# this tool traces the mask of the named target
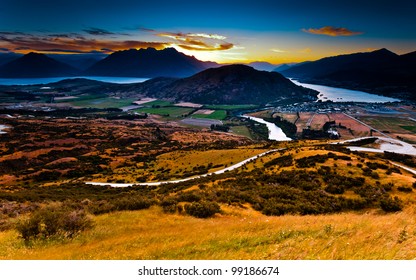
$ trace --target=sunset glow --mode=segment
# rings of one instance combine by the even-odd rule
[[[73,1],[63,4],[58,1],[45,1],[44,5],[38,5],[32,1],[17,0],[5,2],[0,13],[0,52],[13,52],[25,54],[31,52],[72,54],[95,53],[109,54],[113,52],[132,48],[137,49],[150,47],[160,49],[171,47],[202,60],[223,63],[258,61],[266,61],[274,64],[312,60],[334,55],[364,51],[371,49],[387,48],[399,54],[415,51],[416,39],[413,35],[415,22],[409,5],[406,1],[393,5],[386,1],[379,1],[377,6],[350,0],[347,7],[334,3],[328,6],[325,0],[312,3],[308,1],[292,1],[295,3],[281,3],[281,1],[252,1],[238,2],[239,9],[235,9],[236,1],[210,1],[209,5],[185,1],[174,4],[169,1],[160,1],[156,4],[141,2],[133,4],[129,1],[102,1],[100,8],[89,2]]]

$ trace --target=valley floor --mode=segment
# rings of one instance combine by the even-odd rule
[[[364,213],[349,213],[309,216],[293,216],[267,217],[249,209],[242,210],[231,207],[223,207],[226,213],[209,219],[201,219],[175,214],[164,214],[160,208],[153,207],[146,210],[130,212],[119,212],[95,217],[96,228],[83,233],[71,240],[60,240],[38,241],[30,246],[25,246],[22,240],[18,239],[15,231],[0,232],[0,259],[124,259],[288,259],[292,260],[303,259],[357,259],[362,260],[369,259],[416,259],[416,231],[415,208],[408,208],[402,212],[394,214],[382,214],[375,211]]]

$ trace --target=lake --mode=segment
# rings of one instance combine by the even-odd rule
[[[268,122],[260,118],[249,116],[244,115],[243,117],[246,117],[250,119],[259,123],[266,124],[267,127],[269,131],[269,140],[282,141],[288,141],[292,140],[291,138],[287,137],[285,133],[283,132],[281,128],[277,126],[273,123]]]
[[[0,78],[0,85],[25,85],[44,84],[58,82],[62,80],[69,79],[81,78],[99,81],[119,84],[140,83],[145,81],[149,79],[147,78],[125,77],[116,77],[94,76],[79,76],[75,77],[61,77],[39,78]]]
[[[303,87],[313,89],[319,92],[318,99],[323,101],[344,102],[355,102],[376,103],[397,102],[401,100],[393,98],[378,95],[365,92],[361,91],[352,90],[341,88],[332,87],[320,85],[303,83],[293,79],[289,79],[294,83]]]

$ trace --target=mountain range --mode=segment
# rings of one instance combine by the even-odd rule
[[[94,55],[48,55],[36,53],[30,53],[26,55],[17,57],[11,53],[0,57],[0,61],[7,61],[1,65],[0,63],[0,77],[12,78],[53,77],[68,76],[99,76],[132,77],[151,78],[164,76],[165,77],[186,77],[194,74],[206,69],[220,66],[214,62],[204,62],[199,60],[192,56],[188,56],[177,51],[173,48],[168,48],[161,50],[157,50],[152,48],[138,50],[134,49],[119,51],[113,53],[104,58]],[[81,70],[85,67],[89,67],[85,70]]]
[[[376,93],[389,96],[416,100],[416,52],[414,52],[402,55],[398,55],[386,49],[382,49],[371,52],[350,54],[324,58],[316,61],[303,63],[280,72],[287,77],[298,79],[302,82],[327,85],[337,87],[362,90],[372,93]]]
[[[189,77],[204,70],[221,66],[214,62],[205,62],[179,52],[173,48],[158,50],[151,48],[137,50],[133,49],[115,52],[107,56],[103,54],[86,54],[74,55],[52,54],[48,55],[35,53],[30,53],[24,56],[13,53],[0,53],[0,77],[7,78],[19,78],[81,76],[117,76],[149,78],[161,77],[180,78],[188,77],[193,81],[206,82],[203,78],[206,73],[193,77]],[[386,49],[381,49],[376,51],[350,54],[324,58],[316,61],[299,63],[295,65],[281,65],[277,68],[272,64],[265,62],[255,62],[248,64],[258,70],[264,69],[281,73],[287,77],[298,79],[303,82],[353,89],[404,99],[416,100],[416,52],[398,55]],[[230,83],[227,89],[225,87],[217,92],[228,90],[240,90],[251,87]],[[186,88],[187,79],[174,85],[176,90],[185,92],[191,90]],[[210,95],[208,85],[197,85],[197,92],[205,92]],[[241,67],[231,68],[226,71],[242,71]],[[263,91],[271,93],[267,88],[263,87]],[[165,93],[169,96],[169,90],[165,89]],[[240,87],[237,89],[231,86]]]

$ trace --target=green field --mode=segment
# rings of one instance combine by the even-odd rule
[[[131,105],[132,103],[135,99],[133,98],[117,99],[109,97],[103,97],[105,98],[85,99],[76,99],[72,101],[68,102],[69,103],[73,106],[79,107],[92,108],[104,109],[105,108],[119,108]]]
[[[226,118],[227,116],[227,111],[223,110],[217,110],[210,114],[193,114],[192,117],[197,118],[202,118],[213,119],[222,120]]]
[[[399,126],[402,128],[406,130],[410,131],[414,133],[416,133],[416,126]]]
[[[209,109],[227,110],[247,109],[257,108],[260,106],[256,105],[252,105],[248,104],[249,105],[207,105],[203,107]]]
[[[413,121],[407,119],[396,117],[383,117],[377,116],[379,117],[360,117],[359,119],[368,124],[380,130],[384,130],[397,133],[407,133],[408,131],[415,132],[416,130],[415,126]]]
[[[246,137],[251,138],[251,135],[248,128],[246,127],[248,126],[244,126],[242,125],[240,126],[233,126],[231,129],[232,132],[236,134],[241,135]]]
[[[176,117],[181,117],[190,113],[194,110],[193,108],[175,107],[170,107],[150,108],[140,108],[134,111],[138,112],[150,114],[154,114],[163,116]]]
[[[156,101],[152,101],[145,103],[141,104],[146,107],[168,107],[172,105],[172,103],[168,101],[158,100],[154,100]]]

